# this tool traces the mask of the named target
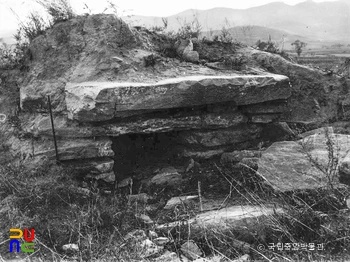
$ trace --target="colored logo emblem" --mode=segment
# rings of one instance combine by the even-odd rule
[[[13,252],[15,245],[16,252],[20,252],[21,251],[26,253],[30,253],[34,252],[34,245],[33,241],[35,236],[35,231],[34,229],[28,230],[29,229],[24,229],[24,233],[21,229],[15,228],[11,228],[10,231],[10,239],[13,239],[10,241],[9,248],[9,252]],[[18,239],[20,239],[23,237],[26,242],[20,243]]]

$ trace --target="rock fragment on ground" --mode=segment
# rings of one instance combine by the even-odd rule
[[[153,240],[153,241],[156,245],[161,246],[163,246],[170,242],[170,239],[166,237],[159,237],[154,239]]]
[[[250,226],[254,227],[257,223],[261,223],[264,219],[268,219],[268,217],[276,213],[280,214],[284,212],[282,208],[278,208],[263,206],[265,207],[259,206],[245,205],[247,206],[232,206],[224,208],[217,210],[206,211],[197,215],[195,218],[190,219],[186,221],[186,225],[190,225],[193,227],[205,228],[212,227],[217,227],[221,229],[229,228],[233,225],[240,227],[244,226],[249,228]],[[169,223],[156,226],[160,230],[184,225],[184,221],[177,221]]]
[[[184,52],[182,57],[183,57],[184,60],[190,62],[194,63],[199,61],[199,56],[198,52],[194,51],[186,51],[188,52]]]
[[[79,246],[76,244],[66,244],[62,246],[63,251],[70,252],[79,252]]]
[[[150,240],[148,239],[146,239],[141,242],[142,243],[136,244],[139,245],[139,248],[136,249],[139,249],[140,247],[140,254],[139,252],[140,257],[145,258],[152,256],[159,253],[163,250],[163,248],[162,246],[158,246]]]
[[[199,258],[195,260],[192,261],[195,262],[226,262],[226,261],[228,262],[228,260],[220,256],[215,256],[211,257]]]
[[[181,245],[181,250],[186,257],[193,260],[198,258],[201,257],[202,253],[198,246],[194,241],[190,240],[191,241],[186,241],[185,243]]]
[[[130,241],[134,240],[138,241],[142,241],[148,238],[147,237],[147,236],[145,232],[144,231],[144,230],[137,229],[137,230],[132,231],[127,234],[124,238],[125,241]]]
[[[158,238],[158,234],[154,231],[153,230],[149,230],[148,234],[148,238],[152,240],[153,239]]]
[[[234,262],[243,262],[250,261],[250,255],[246,254],[242,256],[237,259],[231,261]]]
[[[144,214],[139,214],[141,215],[136,215],[135,217],[145,224],[150,225],[152,225],[154,222],[153,221],[148,215]]]
[[[178,256],[175,252],[171,252],[167,251],[159,257],[155,259],[154,258],[154,262],[183,262]]]
[[[170,209],[176,206],[176,205],[180,205],[186,203],[187,203],[192,200],[197,199],[198,199],[198,196],[196,195],[194,196],[187,196],[173,197],[169,200],[168,201],[164,208],[165,209]]]
[[[166,184],[172,186],[176,186],[180,184],[182,180],[181,174],[179,174],[177,170],[173,167],[165,167],[167,168],[162,168],[156,175],[151,178],[150,182],[153,184],[162,185]]]

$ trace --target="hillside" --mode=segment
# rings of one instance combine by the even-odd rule
[[[224,24],[226,27],[241,26],[261,26],[288,32],[290,34],[299,35],[313,39],[316,41],[349,41],[350,16],[349,7],[346,3],[338,1],[317,3],[312,1],[307,1],[293,6],[278,2],[243,10],[226,8],[216,8],[208,10],[190,10],[168,17],[170,30],[177,30],[185,21],[189,22],[196,18],[202,26],[203,31],[216,30],[220,30]],[[134,16],[131,18],[124,18],[128,21],[133,21],[134,25],[138,24],[147,26],[162,25],[161,17],[156,17]],[[226,26],[225,20],[228,21],[230,26]]]
[[[350,41],[350,36],[349,32],[350,24],[350,6],[347,0],[342,1],[324,2],[318,3],[311,1],[307,1],[293,6],[279,2],[272,3],[247,9],[235,9],[220,7],[207,10],[200,10],[190,9],[168,17],[167,18],[169,22],[168,29],[177,31],[185,22],[190,22],[197,19],[202,28],[202,31],[219,30],[224,26],[228,28],[243,26],[257,26],[280,30],[292,36],[294,35],[303,37],[309,39],[308,43],[314,41],[317,46],[322,46],[317,42],[333,43]],[[134,26],[139,25],[148,27],[157,26],[163,26],[162,17],[145,16],[136,15],[129,17],[123,17],[124,20]],[[14,41],[12,36],[16,31],[2,31],[0,36],[8,44],[12,44]],[[261,38],[260,31],[254,38]]]
[[[238,27],[229,28],[228,31],[234,39],[236,39],[246,44],[250,45],[254,45],[259,40],[264,41],[268,41],[270,35],[272,41],[274,41],[281,47],[284,38],[284,49],[291,49],[291,43],[298,39],[301,41],[308,43],[309,46],[313,44],[314,40],[310,38],[299,35],[292,34],[285,31],[270,28],[259,26],[236,26]],[[208,32],[209,31],[202,32],[201,36],[209,37],[213,37],[221,34],[221,30],[215,30]]]

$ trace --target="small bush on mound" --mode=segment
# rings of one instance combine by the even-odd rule
[[[26,22],[20,22],[20,31],[22,31],[25,37],[30,42],[35,38],[40,35],[44,34],[47,29],[60,22],[66,21],[75,17],[76,15],[73,10],[68,0],[51,0],[47,1],[39,0],[35,1],[42,6],[46,12],[49,17],[47,18],[37,13],[30,13]]]
[[[36,0],[37,3],[40,4],[51,17],[52,19],[51,23],[53,25],[59,22],[66,21],[75,17],[76,17],[76,15],[69,1],[67,0],[51,0],[47,1],[41,0]]]
[[[202,30],[202,27],[198,20],[198,19],[195,15],[192,20],[193,21],[187,22],[186,19],[182,20],[178,18],[177,20],[180,25],[180,28],[175,32],[176,31],[171,31],[165,32],[166,29],[168,25],[168,21],[166,18],[162,18],[163,24],[163,26],[159,27],[160,26],[152,27],[150,29],[151,31],[160,32],[165,34],[166,36],[174,41],[185,39],[199,38],[200,35]]]
[[[24,30],[21,26],[20,28],[14,36],[16,41],[16,43],[14,47],[10,47],[6,46],[0,47],[0,69],[13,69],[17,67],[21,70],[22,70],[26,69],[25,62],[26,57],[30,57],[31,55],[28,47],[29,45],[27,38],[28,39],[29,39],[25,34]]]
[[[256,44],[256,45],[259,50],[268,52],[273,53],[277,53],[279,52],[279,48],[278,44],[274,42],[269,39],[267,42],[262,41],[258,40]]]
[[[231,34],[227,28],[226,27],[222,27],[220,34],[215,36],[213,40],[216,41],[220,41],[224,43],[231,43],[233,42],[233,38]]]
[[[176,32],[176,37],[181,39],[185,39],[198,38],[201,32],[202,28],[201,24],[200,24],[196,15],[194,15],[192,21],[190,22],[185,21],[187,20],[181,21],[179,18],[177,19],[180,25],[181,25],[177,33]]]
[[[214,36],[213,39],[214,42],[220,42],[228,44],[232,43],[239,44],[240,44],[237,40],[237,38],[235,41],[230,31],[224,26],[223,26],[220,32],[220,34]]]
[[[281,56],[287,60],[293,62],[295,62],[293,58],[286,53],[285,51],[281,50],[280,49],[278,43],[275,42],[270,39],[267,42],[259,40],[257,42],[255,45],[257,49],[274,54],[277,54]]]
[[[195,38],[198,39],[201,33],[202,27],[198,20],[196,16],[194,15],[193,19],[190,23],[185,20],[178,19],[179,25],[180,23],[180,28],[176,31],[170,31],[164,32],[168,25],[168,20],[163,18],[163,27],[154,27],[149,30],[151,30],[160,33],[163,38],[163,43],[159,49],[163,56],[173,58],[178,58],[179,54],[177,53],[178,43],[182,40],[186,40]],[[197,49],[198,43],[193,44],[195,50]]]
[[[145,67],[151,67],[149,66],[153,67],[155,66],[160,57],[154,54],[150,54],[152,55],[146,56],[144,57]]]
[[[42,16],[35,12],[33,12],[29,14],[29,15],[26,22],[22,22],[21,21],[19,30],[17,34],[22,34],[23,32],[24,37],[30,42],[35,38],[45,33],[44,32],[50,27],[50,25],[49,21],[45,20]]]
[[[155,32],[159,32],[161,33],[165,31],[168,26],[168,19],[166,18],[162,18],[163,26],[152,26],[150,29],[150,30]]]
[[[242,56],[233,56],[229,57],[225,57],[223,60],[223,64],[226,68],[231,69],[235,69],[239,70],[247,61],[245,60],[247,59]]]
[[[14,49],[10,47],[0,47],[0,69],[14,69],[16,66],[21,64],[23,60],[24,56],[25,55],[16,48]]]
[[[19,24],[19,28],[15,36],[16,43],[14,47],[0,47],[0,69],[11,69],[17,67],[23,67],[26,56],[30,56],[30,52],[28,48],[30,42],[31,42],[37,37],[44,34],[46,30],[50,28],[57,23],[71,19],[76,16],[68,0],[52,0],[46,1],[40,0],[36,0],[36,2],[43,6],[49,17],[43,16],[36,12],[31,12],[25,21],[21,21]]]

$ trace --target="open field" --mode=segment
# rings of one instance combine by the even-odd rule
[[[296,60],[301,64],[313,67],[318,67],[325,70],[330,70],[341,73],[342,67],[347,58],[350,58],[350,49],[310,49],[302,53],[300,57],[297,57],[295,53],[289,53],[294,56],[295,56]]]
[[[328,70],[338,71],[341,67],[342,65],[345,61],[346,57],[332,56],[303,56],[298,58],[298,62],[301,64],[310,66],[314,67],[318,67],[323,69]]]

